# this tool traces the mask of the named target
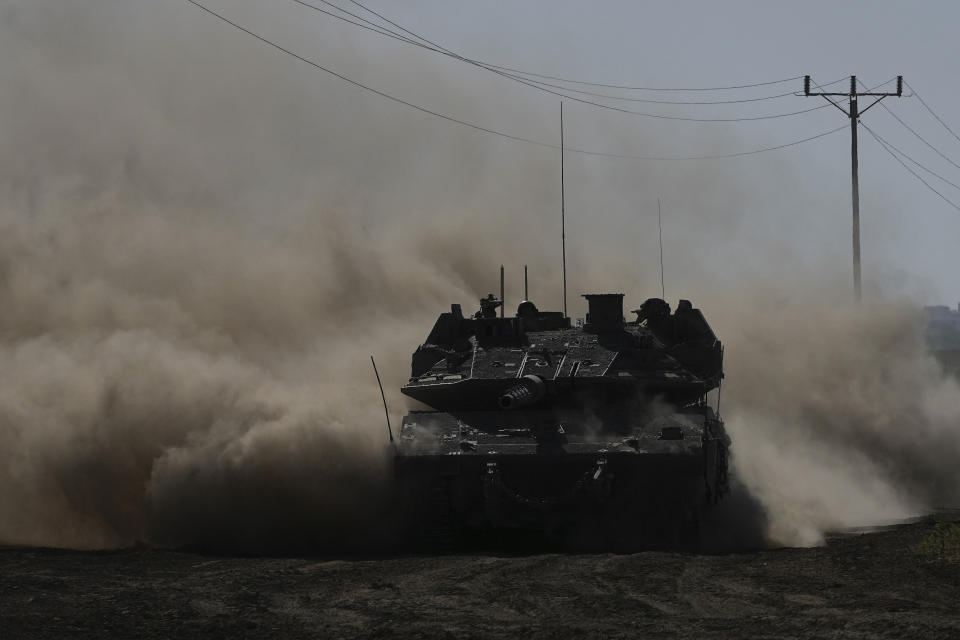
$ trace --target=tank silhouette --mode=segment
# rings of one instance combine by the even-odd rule
[[[728,490],[728,438],[722,421],[706,401],[708,392],[719,387],[722,377],[722,346],[699,310],[681,299],[674,313],[662,298],[647,299],[628,323],[623,316],[623,294],[587,294],[587,317],[574,326],[562,312],[542,312],[530,301],[521,302],[514,317],[496,317],[501,302],[490,294],[473,317],[466,317],[457,303],[439,317],[426,340],[413,354],[411,376],[401,391],[431,408],[404,416],[396,448],[395,465],[412,543],[424,549],[445,550],[465,541],[492,541],[512,533],[568,548],[617,550],[698,544],[701,510],[717,503]]]

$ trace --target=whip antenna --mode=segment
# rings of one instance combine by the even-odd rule
[[[501,265],[500,270],[500,302],[501,300],[500,309],[500,317],[504,319],[505,307],[505,286],[504,265]]]
[[[663,252],[662,233],[661,201],[658,196],[658,222],[659,238],[660,260],[661,284],[662,298],[665,299],[664,272]]]
[[[373,355],[371,355],[371,362],[373,366],[378,384],[380,389],[385,412],[390,443],[394,443],[394,439],[390,422],[389,411],[388,411],[384,392],[381,381]]]
[[[721,346],[721,376],[718,382],[717,391],[718,391],[717,400],[716,413],[719,418],[720,415],[720,402],[722,387],[723,373],[723,365],[725,350],[725,346]]]
[[[563,296],[563,301],[564,317],[567,318],[567,287],[566,270],[565,247],[565,195],[564,172],[564,137],[563,114],[563,103],[561,100],[560,111],[560,120],[561,174],[561,215],[562,249]]]

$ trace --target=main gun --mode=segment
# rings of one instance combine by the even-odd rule
[[[546,389],[543,379],[535,375],[527,375],[520,379],[518,383],[511,387],[498,398],[499,406],[503,409],[513,409],[531,405],[540,400],[545,394]]]

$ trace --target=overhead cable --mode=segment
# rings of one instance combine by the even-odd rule
[[[624,159],[664,161],[712,160],[717,159],[731,158],[752,155],[782,149],[825,137],[848,128],[844,125],[839,127],[805,138],[774,146],[739,152],[711,155],[663,157],[630,155],[610,153],[586,151],[567,146],[566,151],[590,155]]]
[[[882,107],[903,126],[928,147],[956,168],[960,168],[960,164],[955,162],[936,147],[929,142],[909,125],[887,106],[881,103]]]
[[[510,67],[498,65],[474,59],[469,60],[491,68],[532,77],[580,85],[629,90],[656,91],[668,92],[679,91],[697,92],[709,91],[733,90],[787,83],[803,78],[803,75],[777,80],[748,84],[727,86],[694,88],[690,87],[668,88],[660,87],[634,86],[578,80],[526,71]],[[348,0],[353,4],[419,40],[449,53],[453,53],[439,45],[409,30],[356,0]]]
[[[956,168],[960,168],[960,165],[947,156],[935,146],[929,142],[914,129],[910,126],[883,102],[880,102],[880,106],[882,107],[905,128],[927,146],[945,160]],[[863,87],[864,86],[862,82],[858,81]]]
[[[559,146],[489,128],[435,111],[389,94],[347,77],[296,53],[264,37],[212,10],[196,0],[186,1],[221,21],[242,32],[283,53],[350,84],[380,96],[391,101],[430,115],[483,132],[541,147],[559,150]],[[798,140],[763,148],[731,153],[694,156],[644,156],[603,152],[567,147],[565,151],[592,156],[637,160],[666,161],[708,160],[752,155],[794,146],[830,135],[846,128],[842,126],[837,128]]]
[[[921,103],[936,120],[960,142],[960,137],[941,119],[923,99],[921,95],[910,85],[906,81],[904,82]]]
[[[340,7],[327,0],[319,0],[328,6],[360,21],[358,22],[334,13],[317,6],[301,0],[291,0],[294,2],[303,6],[358,27],[410,44],[433,51],[442,52],[431,46],[392,31]]]
[[[614,95],[592,91],[580,90],[530,79],[532,83],[578,94],[628,102],[675,105],[712,105],[735,104],[757,102],[787,97],[793,97],[797,95],[795,90],[777,94],[747,98],[724,100],[694,101],[674,100],[662,100]],[[842,82],[845,78],[823,85],[828,86]]]
[[[291,0],[296,3],[352,25],[408,44],[492,70],[510,71],[506,74],[512,78],[514,73],[538,77],[550,78],[550,77],[518,71],[479,60],[461,56],[417,35],[394,22],[356,2],[350,1],[376,16],[416,38],[409,37],[386,28],[345,9],[327,0],[318,1],[361,22],[338,15],[303,0]],[[535,84],[579,94],[629,102],[678,105],[713,105],[745,103],[762,101],[795,95],[794,91],[764,96],[741,99],[700,101],[659,100],[614,95],[572,88],[536,80],[531,78],[521,78]],[[823,85],[828,86],[842,82],[844,78]],[[687,88],[683,91],[699,91]],[[661,89],[647,89],[653,91],[661,91]],[[759,83],[763,85],[774,83]],[[792,78],[786,81],[797,80]]]
[[[738,85],[705,87],[661,87],[637,86],[602,83],[571,79],[524,71],[513,68],[486,63],[491,67],[524,75],[575,84],[605,88],[657,92],[698,92],[735,90],[789,83],[803,78],[803,74],[796,76],[779,80]]]
[[[931,175],[939,179],[943,182],[960,190],[960,185],[950,180],[929,168],[924,165],[907,154],[871,129],[865,123],[859,123],[870,132],[873,137],[919,168]]]
[[[912,169],[885,144],[879,138],[869,127],[863,125],[865,129],[869,132],[880,145],[885,150],[910,173],[934,193],[955,209],[960,210],[960,206],[949,199],[931,185]]]
[[[636,116],[667,120],[691,122],[743,122],[776,119],[800,115],[825,108],[830,105],[821,105],[805,109],[782,113],[753,116],[716,118],[703,118],[650,113],[632,110],[577,97],[563,92],[566,88],[555,90],[549,87],[557,85],[548,85],[500,70],[496,67],[460,55],[418,35],[424,44],[418,44],[408,38],[393,33],[391,37],[443,54],[476,67],[481,68],[518,83],[561,98],[603,109]],[[344,20],[353,24],[357,23],[342,18],[303,0],[291,0],[298,4]],[[363,19],[325,0],[320,1],[359,19]],[[384,31],[371,28],[371,30],[384,35]],[[402,27],[397,27],[415,35]]]

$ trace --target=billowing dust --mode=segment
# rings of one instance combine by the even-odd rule
[[[92,548],[144,543],[263,549],[305,544],[320,548],[379,548],[389,537],[390,470],[383,411],[368,357],[377,356],[395,426],[405,407],[396,389],[407,379],[410,354],[452,301],[471,311],[477,298],[495,289],[499,263],[510,263],[509,299],[517,301],[520,266],[531,264],[532,297],[542,309],[559,308],[557,158],[507,142],[478,143],[478,134],[405,113],[320,79],[176,4],[88,2],[82,11],[15,1],[0,11],[0,66],[8,88],[0,96],[2,159],[0,163],[0,543]],[[960,391],[923,352],[914,301],[877,303],[858,309],[820,293],[818,283],[846,278],[845,252],[827,243],[824,255],[791,252],[755,224],[744,237],[744,197],[762,182],[778,204],[777,174],[792,168],[772,161],[762,166],[763,179],[732,164],[681,173],[615,174],[615,190],[602,181],[613,165],[571,161],[568,183],[571,316],[583,315],[579,292],[620,289],[637,305],[660,290],[650,235],[636,237],[636,199],[653,187],[676,194],[666,229],[668,275],[668,296],[694,299],[728,347],[721,407],[734,441],[734,463],[740,480],[762,505],[770,543],[815,545],[826,530],[893,519],[959,501]],[[457,80],[429,66],[420,101],[443,100]],[[373,73],[348,43],[332,54],[340,68]],[[503,104],[497,114],[519,128],[536,126],[529,109]],[[771,220],[796,221],[796,211],[771,207]],[[791,294],[771,293],[770,280],[790,283]],[[592,146],[616,143],[599,135]],[[732,518],[757,518],[749,509]]]
[[[944,374],[936,361],[925,353],[919,312],[915,305],[830,303],[804,296],[776,306],[767,306],[759,297],[747,310],[724,316],[727,379],[721,394],[721,408],[734,442],[735,467],[739,477],[767,509],[768,537],[776,544],[808,545],[820,542],[825,531],[887,523],[960,503],[957,465],[960,458],[960,389],[956,379]]]

